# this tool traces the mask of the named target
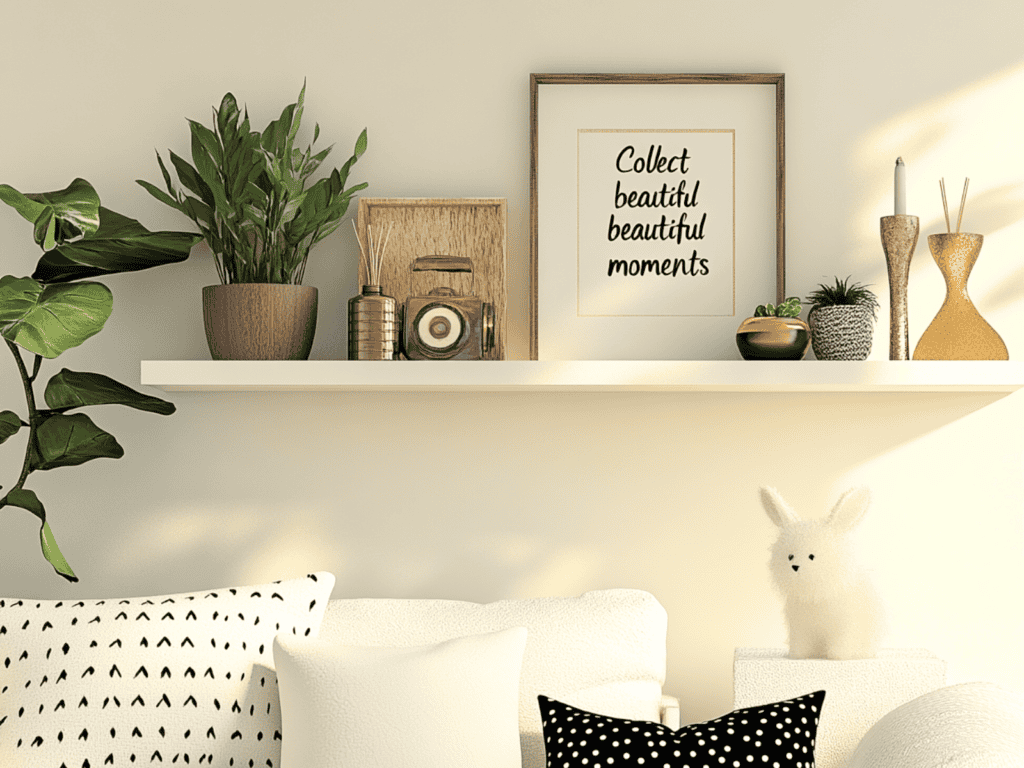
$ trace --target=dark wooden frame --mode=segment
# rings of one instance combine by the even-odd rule
[[[535,74],[530,75],[530,133],[531,137],[530,200],[530,359],[538,359],[538,181],[537,177],[538,159],[538,115],[537,102],[539,85],[560,84],[580,85],[585,84],[755,84],[774,85],[776,89],[776,198],[777,202],[776,241],[776,292],[777,304],[785,300],[785,142],[784,73],[729,74]]]

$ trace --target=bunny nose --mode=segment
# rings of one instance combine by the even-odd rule
[[[798,565],[791,565],[792,569],[796,572],[798,571],[800,566]]]

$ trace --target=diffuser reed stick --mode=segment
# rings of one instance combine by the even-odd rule
[[[959,235],[960,232],[962,217],[965,206],[966,199],[968,188],[969,178],[965,178],[965,183],[963,191],[958,220],[957,232]]]
[[[944,184],[944,178],[940,178],[940,187],[946,223],[947,223],[947,233],[952,234],[949,217],[947,201]]]

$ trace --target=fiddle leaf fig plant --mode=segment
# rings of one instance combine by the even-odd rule
[[[125,453],[115,437],[96,425],[88,415],[71,410],[112,403],[169,416],[176,409],[172,403],[136,391],[104,375],[63,369],[50,378],[43,393],[46,408],[37,401],[35,390],[43,359],[52,359],[101,332],[113,308],[112,293],[106,285],[85,278],[143,269],[184,260],[201,236],[182,232],[151,232],[136,221],[101,206],[97,192],[85,179],[76,179],[64,190],[26,195],[5,184],[0,184],[0,199],[33,225],[33,239],[44,250],[32,277],[0,276],[0,334],[13,356],[23,386],[27,411],[24,417],[11,410],[0,411],[0,445],[27,428],[23,466],[15,483],[0,498],[0,508],[8,506],[24,509],[40,519],[40,545],[45,558],[59,574],[70,581],[79,580],[57,544],[43,504],[25,484],[33,472],[78,465],[97,458],[119,458]],[[30,355],[31,371],[23,353]]]
[[[343,165],[307,188],[306,183],[330,153],[333,146],[315,153],[313,147],[319,136],[319,124],[314,127],[313,141],[304,151],[295,145],[304,109],[305,83],[296,102],[285,107],[278,119],[270,122],[262,132],[251,130],[247,111],[240,111],[234,95],[227,93],[213,113],[212,129],[190,119],[192,164],[170,150],[169,158],[181,187],[176,184],[158,151],[157,160],[167,192],[145,180],[136,181],[157,199],[193,220],[212,251],[221,283],[256,283],[301,284],[310,248],[336,230],[356,192],[368,186],[365,182],[345,188],[350,170],[367,148],[367,130],[360,132],[352,154]]]

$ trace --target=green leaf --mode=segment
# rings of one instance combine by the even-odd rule
[[[70,348],[79,345],[102,329],[112,309],[112,294],[104,284],[92,282],[48,285],[44,286],[32,279],[4,276],[0,281],[0,335],[29,351],[47,358],[53,358]]]
[[[237,126],[240,114],[235,97],[229,91],[223,98],[220,107],[215,113],[217,126],[221,136],[227,138]]]
[[[0,184],[0,200],[13,208],[25,219],[34,224],[39,220],[49,206],[32,199],[7,184]]]
[[[4,503],[24,509],[35,515],[41,520],[40,541],[42,553],[58,574],[72,582],[77,582],[78,578],[63,555],[47,522],[45,509],[34,492],[23,488],[14,488],[3,499]]]
[[[9,504],[26,510],[32,513],[45,523],[46,516],[44,507],[33,491],[22,488],[12,488],[3,499]]]
[[[155,198],[166,205],[184,213],[186,212],[182,205],[176,200],[151,183],[144,180],[136,180],[137,183],[145,189]]]
[[[141,410],[167,415],[174,413],[175,406],[167,401],[140,393],[102,374],[72,371],[65,368],[49,379],[43,396],[50,409],[68,409],[91,405],[118,404]]]
[[[159,152],[156,152],[159,167],[167,189],[169,194],[176,198],[178,194],[172,182],[172,180]]]
[[[32,470],[47,470],[59,467],[75,466],[97,458],[121,458],[125,453],[114,436],[97,427],[87,415],[79,413],[70,415],[50,414],[37,427],[35,444],[30,451],[30,465]]]
[[[179,232],[150,232],[137,221],[101,207],[101,226],[94,235],[71,243],[66,243],[43,255],[37,266],[32,278],[49,283],[61,283],[109,274],[140,270],[182,261],[188,258],[191,248],[203,237],[198,234]]]
[[[212,161],[218,164],[222,163],[223,157],[221,147],[215,133],[196,121],[188,120],[193,140],[193,152],[195,143],[198,141],[206,151]]]
[[[94,188],[84,179],[76,178],[66,189],[51,192],[23,194],[8,185],[0,185],[0,200],[15,208],[22,216],[34,224],[34,240],[47,250],[62,242],[94,232],[98,228],[100,199]]]
[[[60,550],[53,535],[48,523],[44,522],[40,531],[40,538],[41,546],[44,556],[51,564],[57,573],[69,581],[76,582],[79,580]]]
[[[193,160],[197,172],[202,181],[211,192],[215,204],[218,209],[224,209],[228,207],[223,183],[217,168],[218,164],[216,158],[219,153],[219,148],[216,148],[216,140],[209,131],[199,124],[192,122],[192,150]],[[217,151],[217,155],[212,155],[200,134],[204,130],[212,140]]]
[[[198,196],[209,205],[213,204],[214,200],[212,193],[203,181],[194,167],[172,151],[169,151],[169,155],[177,173],[180,181],[184,187]]]
[[[56,220],[52,208],[46,206],[35,223],[33,234],[35,242],[40,245],[45,251],[56,246]]]
[[[0,443],[4,442],[19,431],[22,425],[20,417],[14,411],[6,410],[0,413]]]

